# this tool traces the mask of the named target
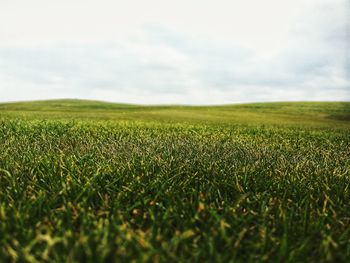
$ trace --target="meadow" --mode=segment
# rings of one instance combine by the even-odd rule
[[[350,102],[294,102],[262,103],[216,106],[157,106],[117,104],[94,101],[66,100],[8,103],[0,104],[0,261],[5,262],[267,262],[350,262]]]

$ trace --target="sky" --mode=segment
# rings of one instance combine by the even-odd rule
[[[65,98],[76,98],[140,104],[221,104],[268,101],[350,101],[350,0],[342,0],[151,0],[146,1],[134,0],[122,1],[118,0],[0,0],[0,102]]]

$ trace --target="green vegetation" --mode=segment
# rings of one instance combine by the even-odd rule
[[[0,104],[0,261],[111,262],[115,261],[178,262],[349,262],[350,255],[350,103],[265,103],[204,107],[172,106],[142,106],[71,100]]]

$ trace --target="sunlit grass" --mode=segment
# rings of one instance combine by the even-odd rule
[[[0,104],[0,258],[4,261],[81,261],[85,262],[146,261],[252,262],[256,261],[279,262],[348,262],[350,255],[350,148],[349,103],[294,103],[239,105],[216,107],[149,107],[109,105],[98,102],[91,102],[96,106],[89,109],[89,102],[58,101],[32,104]]]

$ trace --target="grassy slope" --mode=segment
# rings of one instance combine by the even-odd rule
[[[265,103],[204,107],[164,106],[143,106],[70,100],[0,104],[0,260],[52,261],[61,262],[68,261],[102,262],[138,260],[143,261],[167,261],[254,262],[258,261],[277,262],[347,262],[350,257],[350,140],[349,103]]]
[[[118,104],[95,101],[73,100],[53,100],[51,101],[43,101],[10,103],[0,104],[0,116],[19,117],[30,119],[40,118],[55,119],[74,119],[113,120],[122,120],[168,122],[213,123],[229,124],[292,125],[334,126],[343,126],[348,127],[350,124],[350,102],[290,102],[243,104],[218,106],[146,106],[126,104]]]

